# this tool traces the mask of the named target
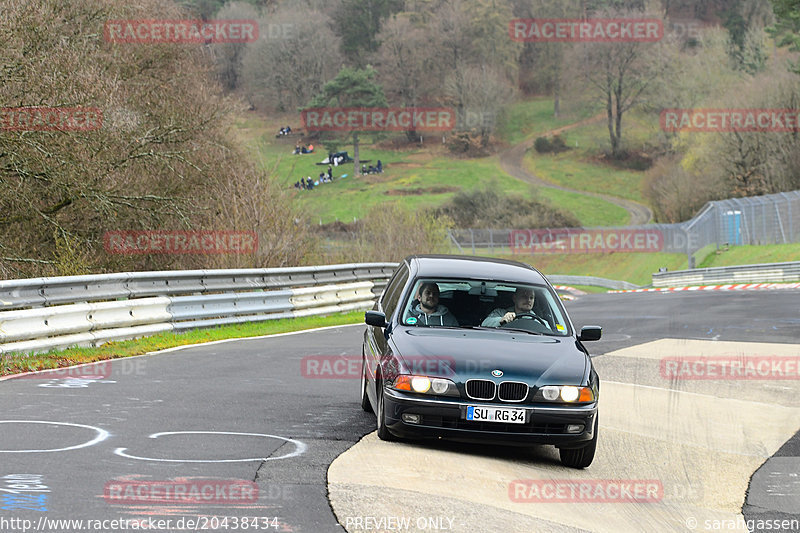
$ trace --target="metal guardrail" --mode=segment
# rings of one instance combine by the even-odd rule
[[[547,275],[548,280],[553,284],[566,285],[579,285],[600,287],[618,290],[627,290],[640,288],[639,286],[626,281],[612,280],[604,278],[586,276],[564,275]]]
[[[800,262],[786,262],[780,263],[717,267],[678,271],[653,273],[652,278],[653,287],[662,287],[711,284],[738,284],[758,282],[787,282],[800,281]]]
[[[386,269],[394,269],[396,263],[364,263],[305,267],[259,269],[233,269],[119,273],[0,281],[0,310],[80,302],[98,301],[123,298],[134,298],[183,294],[204,294],[214,292],[242,290],[260,290],[319,285],[366,280],[388,280]]]
[[[166,331],[176,331],[227,324],[304,316],[370,308],[396,267],[396,263],[366,263],[294,268],[142,272],[0,281],[0,353],[17,352],[34,352],[78,346],[94,346],[113,340],[124,340]]]

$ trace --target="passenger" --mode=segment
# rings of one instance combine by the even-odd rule
[[[534,302],[534,296],[533,289],[526,287],[518,287],[512,297],[513,306],[507,309],[501,308],[497,308],[490,313],[484,320],[481,325],[485,327],[498,327],[516,319],[516,315],[522,313],[531,313]]]
[[[432,282],[425,282],[420,287],[417,294],[418,304],[414,305],[410,311],[411,317],[416,318],[416,325],[425,325],[454,326],[456,327],[460,325],[455,317],[446,306],[438,304],[440,291],[437,284]]]

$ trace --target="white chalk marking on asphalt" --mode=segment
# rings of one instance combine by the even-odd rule
[[[318,332],[338,328],[358,326],[364,326],[365,322],[357,322],[359,323],[328,326],[304,330],[300,330],[289,332],[271,334],[249,337],[238,337],[213,341],[203,342],[178,346],[150,352],[136,357],[139,357],[173,352],[195,347],[202,347],[232,342],[269,339],[270,338],[297,335]]]
[[[92,426],[80,424],[60,422],[46,421],[12,420],[0,421],[0,424],[18,423],[25,424],[44,424],[64,426],[75,427],[90,429],[97,432],[97,436],[91,440],[81,444],[69,447],[54,449],[32,450],[0,450],[0,453],[38,453],[59,452],[73,450],[92,446],[108,438],[110,434],[105,430]]]
[[[292,443],[295,447],[294,451],[290,453],[275,457],[263,457],[259,458],[212,460],[182,459],[166,459],[152,458],[136,456],[125,453],[128,448],[118,448],[114,450],[114,454],[127,458],[146,461],[169,462],[210,463],[228,463],[239,462],[262,461],[285,459],[301,455],[306,451],[307,445],[301,441],[280,436],[266,434],[234,432],[204,431],[179,431],[177,432],[162,432],[153,434],[148,437],[154,439],[159,437],[168,435],[191,434],[231,435],[242,436],[252,436],[277,439]]]

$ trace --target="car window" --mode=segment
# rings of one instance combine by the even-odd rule
[[[517,290],[531,290],[534,296],[530,312],[514,322],[503,326],[513,329],[522,329],[536,333],[558,336],[571,335],[571,330],[556,296],[548,286],[540,285],[453,279],[431,278],[420,278],[415,280],[402,306],[401,322],[408,326],[426,326],[501,327],[495,319],[486,324],[487,318],[501,316],[507,312],[515,310],[514,297]],[[420,300],[420,291],[434,283],[438,290],[438,301],[428,301],[427,316]]]
[[[388,320],[394,313],[400,296],[409,276],[408,267],[404,264],[402,264],[389,283],[381,299],[381,307]]]

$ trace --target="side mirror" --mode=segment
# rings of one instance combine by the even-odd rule
[[[602,328],[599,326],[585,326],[581,328],[581,330],[577,340],[582,341],[596,341],[601,339]]]
[[[383,312],[370,310],[365,312],[365,320],[366,324],[377,327],[384,328],[388,326],[386,322],[385,315]]]

